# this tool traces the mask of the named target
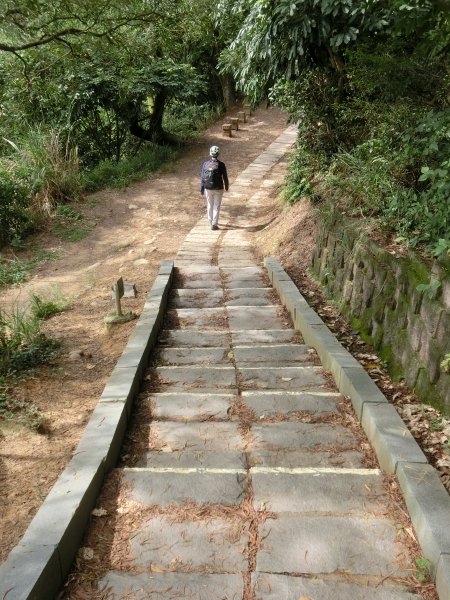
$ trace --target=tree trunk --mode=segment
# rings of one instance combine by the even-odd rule
[[[164,113],[166,100],[167,99],[166,95],[162,90],[155,95],[154,102],[153,111],[149,118],[148,128],[145,129],[140,125],[138,113],[134,116],[130,125],[130,132],[138,138],[158,144],[163,145],[177,143],[175,137],[165,132],[162,126],[162,121]]]
[[[235,103],[235,95],[234,82],[231,76],[227,74],[225,74],[220,77],[220,81],[222,86],[223,97],[225,106],[227,109]]]

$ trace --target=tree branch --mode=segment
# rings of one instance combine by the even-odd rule
[[[44,35],[40,38],[21,44],[10,44],[0,43],[0,51],[8,52],[17,55],[17,53],[31,48],[46,45],[56,41],[63,42],[65,37],[72,36],[89,36],[97,38],[107,37],[119,30],[121,28],[134,22],[144,21],[145,23],[148,19],[163,16],[153,12],[133,15],[118,22],[103,31],[96,32],[89,28],[83,29],[74,27],[66,28],[52,34],[48,34]],[[95,25],[94,23],[91,27]]]

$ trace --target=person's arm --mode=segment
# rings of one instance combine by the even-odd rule
[[[203,195],[204,193],[204,184],[203,180],[204,172],[204,165],[205,163],[202,164],[202,165],[200,181],[200,194]]]
[[[223,167],[223,170],[222,175],[225,188],[226,191],[228,191],[229,187],[229,181],[228,179],[226,167],[224,163],[222,163]]]

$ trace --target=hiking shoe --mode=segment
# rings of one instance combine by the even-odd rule
[[[211,228],[211,230],[217,230],[220,228],[216,225],[212,225]]]

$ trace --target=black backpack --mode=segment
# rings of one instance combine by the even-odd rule
[[[205,163],[203,170],[203,184],[205,189],[222,189],[222,178],[219,169],[219,162],[214,160],[210,160]]]

